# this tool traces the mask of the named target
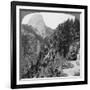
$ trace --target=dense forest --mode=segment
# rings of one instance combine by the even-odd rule
[[[55,30],[54,29],[52,34],[48,36],[44,38],[43,38],[39,35],[35,33],[36,29],[31,26],[26,25],[22,25],[21,27],[22,31],[21,33],[20,52],[20,78],[34,78],[51,77],[67,77],[69,75],[69,71],[68,73],[67,69],[74,68],[75,67],[73,63],[74,62],[79,68],[80,66],[79,60],[80,54],[79,55],[80,49],[80,23],[78,19],[73,20],[68,19],[68,20],[61,24],[59,24]],[[76,70],[73,75],[74,76],[79,76],[80,74],[80,67],[77,72]],[[71,69],[73,70],[75,69]]]

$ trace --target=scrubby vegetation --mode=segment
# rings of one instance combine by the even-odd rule
[[[47,37],[43,39],[43,38],[35,33],[35,29],[32,26],[22,25],[23,32],[21,32],[21,46],[20,53],[21,51],[20,65],[20,78],[34,78],[51,77],[64,77],[68,76],[68,74],[64,72],[63,73],[64,69],[72,68],[75,66],[69,61],[73,61],[77,60],[77,55],[79,51],[80,47],[80,25],[79,20],[75,19],[74,21],[68,19],[68,20],[61,24],[60,23],[54,31],[53,29],[53,33]],[[74,76],[80,75],[80,72],[75,72]]]

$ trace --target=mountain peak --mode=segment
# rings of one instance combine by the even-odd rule
[[[30,19],[28,23],[28,25],[37,26],[35,25],[41,24],[41,21],[43,25],[44,23],[44,21],[42,15],[41,15],[37,13],[35,14],[33,14]]]
[[[45,37],[45,33],[46,29],[45,31],[46,27],[45,29],[46,26],[43,19],[42,15],[41,15],[38,13],[34,14],[33,14],[30,19],[28,23],[28,25],[30,25],[35,28],[37,29],[36,32],[38,34],[42,36],[43,37]]]

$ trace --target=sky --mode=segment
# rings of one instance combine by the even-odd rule
[[[24,16],[21,23],[24,24],[28,24],[28,23],[32,17],[33,15],[38,14],[42,15],[43,18],[46,25],[47,26],[53,29],[55,29],[56,28],[58,24],[60,24],[64,22],[68,19],[73,19],[74,21],[75,17],[76,16],[69,14],[63,13],[59,13],[45,12],[37,12],[35,13],[31,13]]]

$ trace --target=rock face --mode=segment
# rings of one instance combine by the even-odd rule
[[[40,35],[44,38],[46,34],[46,26],[44,22],[43,17],[39,14],[36,14],[32,15],[32,16],[29,21],[28,24],[29,25],[33,26],[36,30],[35,32],[39,35]]]

